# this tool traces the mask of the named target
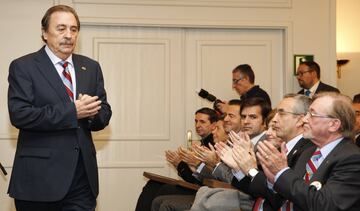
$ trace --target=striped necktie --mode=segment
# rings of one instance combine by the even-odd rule
[[[318,161],[321,157],[321,153],[320,150],[317,149],[309,160],[306,165],[306,172],[304,178],[305,182],[308,184],[310,180],[314,173],[316,173],[318,166],[319,168]],[[279,210],[280,211],[292,211],[293,209],[293,203],[287,200]]]
[[[253,207],[253,211],[259,211],[264,209],[262,208],[265,200],[265,199],[261,197],[260,197],[258,198],[257,198],[255,202]]]
[[[63,68],[63,72],[62,73],[63,75],[62,80],[65,86],[67,94],[68,94],[71,101],[73,101],[74,97],[73,90],[72,80],[71,75],[69,71],[68,66],[69,63],[65,61],[63,61],[59,64],[61,64]]]
[[[320,150],[317,149],[313,154],[309,161],[308,161],[306,165],[305,182],[308,183],[309,183],[310,180],[314,173],[316,173],[317,169],[319,165],[318,164],[318,160],[320,159],[321,155],[321,154]]]

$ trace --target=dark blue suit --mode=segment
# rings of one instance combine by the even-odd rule
[[[76,75],[77,92],[76,97],[80,93],[92,96],[98,96],[101,101],[101,110],[93,119],[85,118],[78,121],[75,105],[69,98],[66,92],[65,87],[55,68],[43,47],[39,51],[14,60],[10,65],[9,73],[8,106],[11,123],[19,130],[18,140],[13,169],[8,192],[11,197],[19,200],[49,202],[61,200],[69,191],[76,169],[79,157],[82,156],[83,163],[93,196],[98,196],[98,177],[96,153],[92,138],[91,131],[99,131],[108,125],[112,114],[110,106],[107,102],[102,73],[98,62],[86,57],[74,54],[72,58]]]
[[[340,93],[340,91],[336,88],[321,82],[321,80],[317,89],[316,88],[315,94],[317,94],[321,92],[335,92]],[[303,89],[302,89],[296,94],[305,94],[305,90]]]

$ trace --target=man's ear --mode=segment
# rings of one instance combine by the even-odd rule
[[[47,40],[47,34],[45,30],[43,28],[42,31],[42,38],[45,40]]]
[[[304,122],[303,120],[305,116],[306,115],[299,115],[298,119],[296,123],[296,127],[298,127],[298,128],[303,126]]]
[[[332,132],[340,131],[339,130],[341,126],[341,123],[339,119],[333,119],[327,124],[329,124],[329,128],[328,130]]]
[[[249,84],[250,82],[249,77],[246,75],[244,75],[243,78],[243,80],[246,80]]]
[[[216,126],[216,121],[212,123],[211,122],[210,128],[212,132],[215,128]]]

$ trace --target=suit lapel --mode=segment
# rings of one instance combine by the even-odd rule
[[[316,172],[310,180],[310,184],[313,181],[318,181],[325,182],[324,180],[326,179],[324,175],[328,175],[327,173],[330,169],[331,164],[337,161],[337,156],[342,152],[343,148],[343,147],[340,146],[342,145],[349,140],[344,139],[331,151],[318,168]]]
[[[323,90],[323,83],[320,81],[318,86],[315,92],[317,94]]]
[[[86,84],[88,81],[88,76],[87,72],[89,71],[88,68],[77,54],[73,54],[73,56],[72,58],[74,63],[74,67],[76,78],[76,100],[81,92],[82,94],[86,94],[86,92],[85,87],[86,89]]]
[[[52,63],[50,59],[46,53],[44,47],[43,48],[39,50],[37,55],[35,58],[37,66],[39,71],[43,76],[45,80],[47,80],[51,87],[53,87],[55,93],[64,101],[70,101],[70,100],[66,92],[65,86],[64,85],[56,69]]]
[[[298,159],[298,160],[295,164],[294,170],[298,173],[297,174],[301,176],[302,178],[305,174],[306,170],[306,164],[311,157],[315,150],[316,150],[316,146],[312,146],[310,147],[301,153],[301,155]]]
[[[310,141],[307,139],[301,138],[296,144],[290,152],[287,157],[288,159],[288,165],[291,169],[294,166],[297,161],[297,160],[303,151],[308,147],[305,146],[310,146]]]

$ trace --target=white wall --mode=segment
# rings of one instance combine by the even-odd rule
[[[0,160],[10,173],[16,144],[16,131],[9,124],[6,106],[7,77],[8,65],[14,58],[38,50],[42,45],[40,37],[40,20],[46,9],[55,3],[66,3],[74,6],[78,12],[83,26],[80,37],[78,51],[91,57],[99,59],[106,69],[113,68],[111,60],[118,58],[108,51],[121,52],[121,47],[108,46],[103,38],[114,38],[117,43],[134,43],[125,36],[141,39],[143,43],[160,44],[163,48],[153,44],[152,50],[157,50],[166,58],[168,52],[175,51],[169,55],[174,57],[170,63],[164,63],[164,70],[169,83],[156,84],[160,87],[170,87],[169,92],[162,93],[162,98],[168,107],[162,119],[169,123],[153,132],[152,124],[140,131],[135,130],[141,123],[141,118],[151,118],[151,115],[134,113],[138,122],[131,128],[122,132],[118,128],[122,129],[129,120],[123,118],[131,118],[131,103],[123,102],[118,90],[108,88],[113,87],[122,87],[113,80],[113,76],[120,77],[125,72],[105,72],[106,85],[112,102],[115,121],[111,127],[103,132],[95,135],[100,167],[100,192],[98,210],[133,210],[138,195],[145,180],[141,176],[141,171],[148,170],[175,176],[167,167],[160,156],[166,147],[175,147],[182,143],[185,136],[184,131],[192,126],[194,107],[189,102],[199,103],[192,89],[187,88],[186,83],[192,87],[207,79],[200,74],[200,78],[195,79],[189,78],[192,72],[187,70],[183,60],[187,57],[180,52],[186,52],[186,34],[194,28],[204,28],[216,31],[235,31],[239,32],[249,30],[253,32],[259,31],[274,30],[280,34],[282,50],[274,56],[280,64],[280,70],[270,72],[274,81],[278,78],[279,86],[273,91],[278,102],[281,95],[290,92],[296,92],[299,88],[293,74],[293,54],[313,54],[322,67],[322,81],[336,85],[335,64],[336,59],[335,44],[335,0],[324,1],[302,0],[221,0],[190,0],[72,0],[61,1],[41,0],[32,1],[20,0],[0,0],[0,24],[1,28],[0,43],[2,47],[0,51],[0,99],[3,104],[0,108]],[[12,202],[6,194],[9,177],[0,177],[0,210],[8,211],[13,209]],[[226,88],[231,96],[231,70],[225,70],[221,80],[225,82],[229,76],[229,84]],[[264,55],[271,53],[273,43],[264,38],[263,42],[268,50]],[[242,39],[237,43],[258,42],[261,40]],[[142,110],[146,104],[136,105],[132,109]],[[258,81],[267,81],[261,74],[257,74]],[[141,100],[134,98],[140,102],[151,102],[148,98]],[[261,58],[255,61],[261,66]],[[136,89],[138,93],[149,91]],[[150,54],[155,60],[160,58]],[[271,58],[265,61],[271,63]],[[156,70],[158,66],[151,67]],[[145,50],[141,52],[152,52]]]
[[[351,61],[349,63],[341,67],[341,78],[338,78],[338,86],[342,93],[352,97],[356,94],[360,93],[360,89],[358,84],[358,80],[360,77],[360,34],[360,29],[357,25],[360,18],[360,1],[356,0],[337,0],[337,26],[336,33],[337,37],[336,41],[337,53],[337,59],[348,59]]]

